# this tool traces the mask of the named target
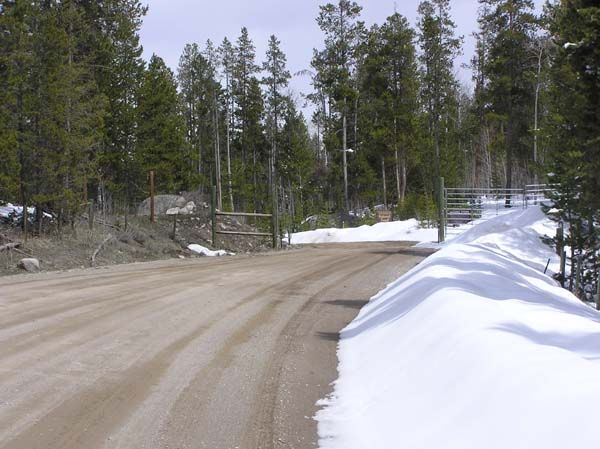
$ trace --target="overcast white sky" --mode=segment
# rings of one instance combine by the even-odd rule
[[[154,53],[162,57],[175,72],[183,48],[186,43],[198,42],[203,47],[208,38],[218,45],[226,35],[234,43],[243,25],[247,27],[256,47],[258,63],[262,62],[268,37],[273,33],[279,38],[288,59],[288,66],[292,74],[309,67],[313,48],[321,48],[323,37],[315,21],[321,4],[325,4],[327,0],[146,0],[150,8],[141,32],[144,55],[147,59]],[[477,0],[451,0],[452,14],[457,27],[457,33],[465,38],[464,53],[455,65],[461,81],[470,85],[470,72],[460,68],[461,64],[469,61],[475,48],[471,33],[477,29]],[[362,19],[366,24],[381,23],[393,12],[396,4],[397,11],[408,18],[414,27],[419,0],[363,0],[357,2],[363,6]],[[308,80],[296,76],[291,83],[292,90],[307,93],[310,89]],[[536,0],[536,4],[541,4],[543,0]]]

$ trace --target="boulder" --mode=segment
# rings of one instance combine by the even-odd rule
[[[195,203],[193,202],[188,202],[185,207],[185,208],[189,214],[192,214],[194,211],[196,207]]]
[[[40,271],[40,263],[38,259],[32,258],[25,258],[20,260],[18,264],[18,268],[20,268],[28,272],[36,272]]]
[[[177,207],[173,207],[175,208],[171,208],[166,211],[166,215],[178,215],[180,213],[180,209]]]
[[[177,202],[182,200],[185,207],[187,201],[182,197],[178,195],[155,195],[155,211],[156,215],[165,215],[169,209],[177,207]],[[150,216],[150,198],[146,198],[138,207],[137,215],[144,216]]]
[[[176,207],[181,208],[185,207],[187,203],[185,198],[183,197],[179,197],[176,202],[175,205]]]

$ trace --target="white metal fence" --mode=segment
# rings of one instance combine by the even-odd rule
[[[545,184],[532,184],[524,187],[507,189],[503,188],[445,188],[443,198],[443,209],[441,217],[443,221],[440,225],[444,227],[442,239],[456,231],[462,231],[464,226],[474,225],[494,216],[509,212],[515,208],[526,208],[534,204],[538,204],[548,197],[551,187]]]

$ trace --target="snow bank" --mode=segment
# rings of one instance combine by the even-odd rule
[[[9,219],[12,215],[19,217],[23,214],[23,210],[24,210],[23,206],[16,205],[10,204],[12,203],[8,203],[4,206],[0,206],[0,218]],[[36,213],[35,207],[27,207],[28,215],[32,216]],[[44,218],[54,218],[50,213],[43,212]]]
[[[309,231],[292,234],[291,244],[337,243],[379,241],[437,241],[437,228],[420,228],[417,219],[411,219],[404,221],[397,221],[386,223],[378,223],[372,226],[366,225],[355,228],[348,228],[342,229],[334,228],[320,229],[313,231]]]
[[[326,228],[292,234],[291,244],[349,243],[354,242],[410,241],[419,242],[425,246],[438,247],[430,243],[439,241],[437,228],[421,228],[416,218],[403,221],[397,221],[386,223],[378,223],[372,226],[366,225],[354,228]],[[485,221],[498,216],[511,215],[516,210],[500,207],[494,202],[485,205],[482,218],[459,226],[448,226],[446,238],[448,241]]]
[[[340,373],[333,395],[322,403],[326,407],[317,413],[321,449],[502,449],[563,448],[594,449],[600,447],[600,436],[595,419],[600,399],[600,314],[584,305],[542,272],[549,257],[555,266],[557,261],[552,252],[540,242],[539,233],[553,234],[553,228],[537,207],[493,219],[463,234],[377,295],[343,332],[339,347]]]
[[[190,244],[187,248],[195,253],[203,256],[212,257],[218,257],[222,256],[235,255],[234,253],[231,253],[224,250],[220,250],[214,251],[207,248],[203,246],[196,244]]]

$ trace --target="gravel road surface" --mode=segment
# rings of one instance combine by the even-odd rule
[[[102,269],[6,277],[0,280],[0,449],[197,449],[316,448],[315,402],[331,392],[331,383],[337,376],[336,346],[339,332],[358,312],[361,306],[381,288],[421,261],[428,254],[400,243],[317,246],[254,257],[211,258],[126,265]]]

